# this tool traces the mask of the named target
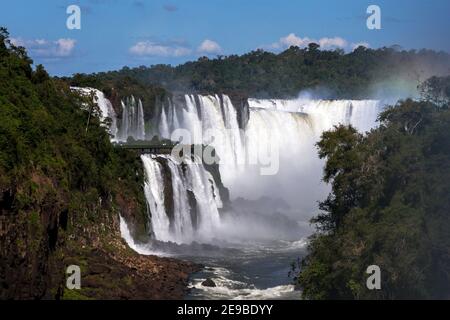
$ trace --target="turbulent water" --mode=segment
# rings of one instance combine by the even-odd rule
[[[154,119],[145,119],[142,102],[131,97],[122,102],[121,119],[117,118],[108,100],[101,93],[96,92],[103,118],[112,117],[111,132],[115,141],[140,140],[149,139],[155,135],[192,144],[211,144],[220,158],[219,168],[223,183],[230,191],[233,202],[226,209],[218,191],[219,181],[200,163],[189,157],[182,166],[170,155],[145,155],[141,157],[147,175],[144,189],[150,213],[154,241],[146,244],[135,243],[128,231],[125,222],[121,220],[121,233],[133,249],[143,254],[165,254],[200,262],[208,267],[192,278],[190,299],[207,298],[245,299],[250,298],[299,298],[287,275],[291,262],[304,254],[305,238],[311,231],[306,222],[317,213],[317,201],[324,199],[329,189],[321,180],[323,161],[318,159],[315,145],[323,132],[338,124],[351,124],[363,133],[373,127],[381,105],[375,100],[273,100],[249,99],[243,109],[236,108],[227,95],[185,95],[182,99],[165,101]],[[203,287],[200,282],[211,277],[217,286],[213,288]],[[190,135],[188,140],[179,129],[185,129]]]
[[[275,214],[275,221],[285,217],[291,220],[291,225],[306,223],[317,211],[317,201],[325,198],[329,188],[321,182],[323,162],[318,159],[315,145],[323,132],[338,124],[351,124],[363,132],[373,127],[380,108],[378,101],[370,100],[363,101],[351,100],[334,101],[322,100],[262,100],[252,99],[248,100],[249,112],[248,122],[240,129],[238,113],[227,96],[200,96],[186,95],[184,104],[177,105],[171,102],[165,105],[156,121],[158,130],[152,133],[168,138],[178,138],[172,134],[176,128],[187,128],[193,135],[192,143],[212,144],[220,157],[220,172],[225,185],[230,189],[232,198],[241,197],[258,201],[259,197],[281,198],[287,202],[288,208],[279,209],[255,206],[256,215],[251,215],[249,220],[241,218],[249,216],[250,211],[243,212],[237,204],[232,209],[238,212],[234,217],[224,216],[216,227],[214,243],[221,248],[235,248],[233,252],[192,253],[179,256],[205,264],[209,267],[195,275],[191,283],[193,289],[188,298],[193,299],[205,298],[214,299],[268,299],[279,298],[286,299],[299,298],[299,292],[295,291],[288,276],[289,267],[293,261],[304,254],[304,239],[311,230],[299,227],[295,240],[286,236],[290,231],[285,224],[278,224],[272,220],[263,218],[267,214]],[[213,288],[202,286],[201,282],[209,277],[217,284]],[[266,175],[262,174],[261,168],[271,169],[277,173]],[[204,133],[212,129],[216,139]],[[215,214],[215,208],[209,207]]]

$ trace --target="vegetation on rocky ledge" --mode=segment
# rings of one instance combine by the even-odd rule
[[[6,29],[0,28],[0,279],[0,299],[125,298],[182,298],[188,273],[196,269],[195,265],[161,258],[140,256],[130,250],[121,239],[119,229],[119,213],[134,227],[131,231],[138,238],[147,236],[147,214],[145,200],[142,189],[144,175],[139,159],[130,152],[114,148],[110,142],[109,136],[98,117],[91,117],[88,123],[91,100],[71,91],[67,83],[50,77],[40,64],[34,71],[24,48],[15,46],[9,41]],[[76,292],[65,289],[66,269],[69,264],[80,265],[82,272],[82,289]]]
[[[81,87],[88,87],[95,88],[102,91],[111,102],[119,118],[122,116],[122,110],[121,101],[125,101],[129,97],[133,96],[137,99],[141,99],[144,109],[144,116],[146,120],[154,117],[158,111],[158,108],[163,102],[171,94],[159,85],[145,85],[141,82],[126,75],[117,75],[113,74],[101,77],[95,75],[83,74],[78,73],[69,78],[65,77],[60,79],[72,86]]]
[[[450,295],[450,124],[449,92],[450,78],[431,78],[421,88],[426,100],[420,101],[405,100],[384,111],[379,117],[380,127],[363,136],[351,127],[340,126],[329,132],[324,133],[318,145],[320,157],[327,160],[324,170],[324,181],[331,183],[332,191],[326,200],[319,205],[324,212],[313,220],[318,225],[318,231],[311,239],[308,256],[304,259],[297,279],[302,288],[304,297],[311,299],[422,299],[434,298],[448,299]],[[378,265],[381,269],[381,290],[369,290],[366,286],[366,268],[371,265]]]

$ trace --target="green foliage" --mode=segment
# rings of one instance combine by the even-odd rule
[[[329,132],[324,133],[318,145],[320,157],[328,159],[324,171],[324,180],[331,183],[332,191],[326,200],[321,203],[322,214],[315,218],[319,230],[311,239],[308,256],[303,260],[298,279],[305,298],[318,299],[363,299],[448,298],[450,291],[450,233],[450,183],[450,112],[447,105],[439,106],[429,101],[419,101],[405,100],[382,112],[379,118],[380,127],[363,136],[351,127],[340,126]],[[368,276],[364,271],[372,263],[381,267],[381,290],[368,290],[365,283]]]
[[[95,112],[90,117],[90,110],[99,108],[92,101],[92,97],[84,97],[71,90],[66,82],[49,77],[43,66],[38,65],[34,71],[24,49],[10,43],[6,29],[0,29],[0,213],[2,220],[2,231],[0,238],[2,257],[8,260],[0,265],[0,297],[37,298],[48,297],[53,292],[58,293],[59,277],[64,270],[63,257],[68,252],[78,249],[85,241],[87,248],[100,239],[99,231],[110,232],[100,238],[103,242],[109,240],[117,235],[114,225],[119,210],[128,207],[132,208],[127,217],[131,219],[135,214],[134,223],[146,226],[146,207],[142,189],[144,175],[139,160],[130,152],[116,149],[110,142],[110,137]],[[116,201],[121,196],[121,202]]]
[[[87,108],[80,108],[84,104],[91,104],[90,100],[75,93],[62,81],[51,79],[40,64],[33,72],[29,64],[30,60],[18,53],[17,48],[6,42],[8,55],[4,55],[0,62],[0,166],[7,177],[4,181],[26,179],[31,169],[38,170],[57,179],[60,189],[85,191],[93,187],[103,194],[107,194],[111,187],[110,181],[123,177],[123,172],[127,172],[118,154],[109,141],[109,135],[100,124],[100,120],[93,116],[86,131],[86,125],[89,114]]]
[[[88,87],[95,88],[102,91],[111,102],[117,113],[119,118],[121,117],[121,105],[120,101],[125,99],[133,95],[136,99],[141,99],[144,107],[144,115],[146,119],[153,117],[156,110],[156,105],[168,96],[168,92],[159,85],[144,84],[136,79],[131,77],[127,74],[116,71],[111,71],[113,72],[94,74],[76,74],[69,78],[64,78],[60,79],[73,86],[80,87]]]
[[[419,88],[424,99],[431,101],[440,106],[444,106],[450,102],[450,76],[444,77],[438,77],[434,76],[423,83],[419,87]]]
[[[235,96],[248,96],[265,98],[286,97],[295,97],[303,89],[315,91],[323,97],[334,98],[349,98],[353,99],[373,96],[379,94],[390,96],[401,87],[409,92],[416,91],[417,85],[432,74],[450,74],[450,54],[428,50],[414,51],[403,51],[392,48],[371,49],[360,47],[346,54],[341,50],[319,50],[319,45],[311,44],[307,49],[293,46],[279,54],[258,50],[242,55],[219,56],[213,60],[203,56],[197,60],[174,67],[167,65],[141,66],[137,68],[124,67],[122,70],[95,74],[85,77],[109,82],[131,78],[145,86],[161,86],[174,92],[225,93]]]

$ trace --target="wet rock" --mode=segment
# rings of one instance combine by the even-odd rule
[[[210,278],[207,279],[201,283],[203,285],[201,286],[210,287],[216,287],[216,285],[214,281]]]

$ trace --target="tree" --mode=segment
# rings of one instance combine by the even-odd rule
[[[435,76],[425,81],[420,86],[419,84],[419,89],[423,99],[426,100],[431,101],[436,104],[440,106],[444,106],[450,102],[450,76],[446,77],[437,77]]]
[[[301,269],[297,278],[305,298],[316,299],[412,299],[447,298],[450,293],[449,255],[450,239],[448,231],[450,227],[450,184],[450,167],[442,164],[450,162],[450,112],[447,101],[445,105],[436,105],[434,99],[421,101],[405,100],[385,110],[379,115],[380,126],[363,137],[350,127],[339,126],[323,134],[318,146],[320,157],[325,159],[324,180],[331,183],[332,189],[327,199],[320,204],[322,213],[312,221],[317,224],[318,231],[311,237],[307,256],[302,260]],[[367,277],[365,271],[370,264],[381,267],[382,279],[380,290],[369,290],[365,284]],[[427,80],[428,92],[440,94],[450,83],[448,78]]]

